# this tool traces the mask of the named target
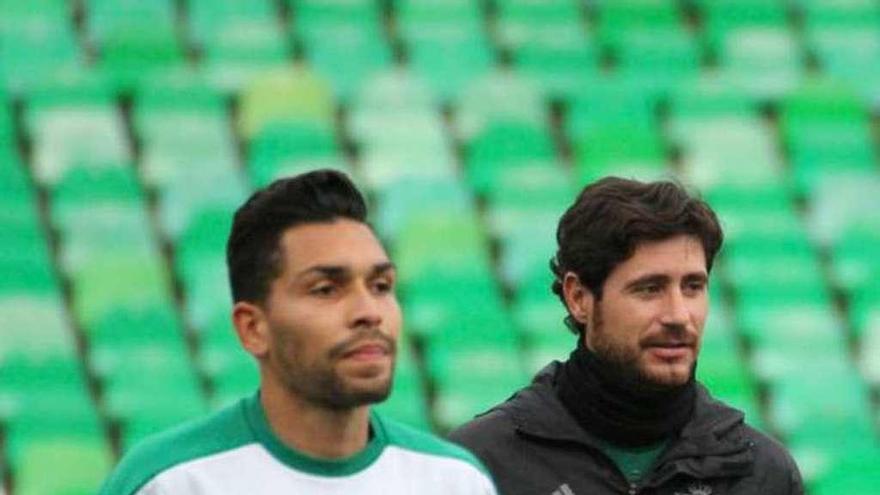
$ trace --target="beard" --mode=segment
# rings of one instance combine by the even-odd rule
[[[330,410],[345,410],[384,401],[390,394],[393,383],[393,375],[396,352],[396,342],[378,330],[373,330],[358,334],[335,345],[318,359],[300,352],[303,348],[290,332],[272,332],[273,347],[280,350],[276,361],[281,382],[287,390],[308,401]],[[353,383],[353,379],[340,374],[335,365],[345,352],[362,340],[381,340],[387,345],[392,358],[391,368],[386,378],[365,379],[363,384]]]
[[[617,342],[608,335],[602,316],[601,305],[596,305],[591,324],[588,330],[591,334],[592,351],[608,370],[630,389],[650,394],[659,393],[680,387],[683,383],[673,383],[660,379],[649,372],[641,362],[639,348],[630,348]],[[691,364],[690,376],[693,378],[697,362]],[[678,329],[668,331],[678,332]]]

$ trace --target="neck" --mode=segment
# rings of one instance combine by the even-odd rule
[[[348,409],[331,409],[306,400],[271,380],[264,380],[261,386],[260,401],[271,429],[281,442],[293,449],[313,457],[327,459],[345,458],[358,453],[366,447],[369,437],[369,410],[367,405]]]
[[[631,372],[605,360],[579,345],[557,375],[555,386],[560,400],[581,427],[600,439],[621,447],[640,447],[659,443],[677,434],[689,420],[692,414],[695,400],[695,382],[693,376],[686,384],[675,387],[658,387],[639,382]]]

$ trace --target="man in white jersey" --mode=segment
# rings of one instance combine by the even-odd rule
[[[209,417],[157,435],[130,451],[102,487],[101,495],[275,494],[438,494],[493,495],[496,491],[486,471],[471,454],[434,436],[408,428],[370,411],[369,405],[384,400],[390,392],[401,316],[395,293],[395,268],[366,221],[366,206],[360,194],[344,174],[323,170],[277,181],[254,194],[236,213],[226,251],[234,304],[231,317],[242,347],[257,359],[260,373],[260,391]]]

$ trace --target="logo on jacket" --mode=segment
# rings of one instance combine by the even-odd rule
[[[696,484],[688,487],[687,492],[682,492],[676,491],[673,495],[712,495],[712,489],[710,486],[702,484]]]
[[[551,493],[551,495],[576,495],[572,490],[567,483],[564,483]]]

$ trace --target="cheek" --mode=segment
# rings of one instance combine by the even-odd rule
[[[400,329],[402,325],[402,314],[400,306],[396,299],[391,299],[385,309],[386,329],[389,334],[396,336],[400,333]]]

